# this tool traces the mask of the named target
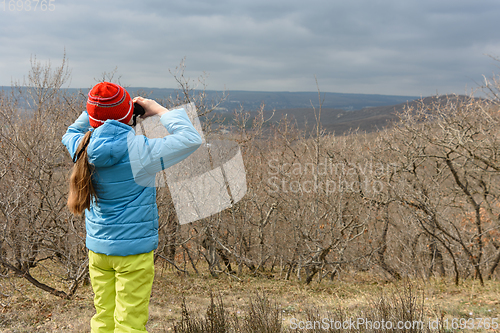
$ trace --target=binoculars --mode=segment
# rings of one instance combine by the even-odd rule
[[[136,118],[145,114],[145,110],[144,109],[141,105],[137,103],[133,103],[133,124],[132,126],[136,127]]]

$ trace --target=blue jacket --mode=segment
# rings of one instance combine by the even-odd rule
[[[201,145],[201,137],[194,127],[183,109],[175,109],[162,115],[161,122],[170,134],[164,138],[149,139],[141,135],[136,137],[133,127],[114,120],[107,120],[104,124],[93,130],[87,150],[90,163],[94,165],[93,183],[97,196],[97,201],[92,202],[90,209],[85,211],[86,229],[86,247],[94,252],[109,255],[125,256],[150,252],[158,247],[158,211],[156,203],[155,173],[175,164],[186,158]],[[68,129],[62,141],[73,158],[82,137],[91,128],[86,110]],[[134,179],[133,166],[137,171],[137,164],[141,169],[141,180]],[[132,163],[129,152],[133,152]]]

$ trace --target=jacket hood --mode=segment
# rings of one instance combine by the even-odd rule
[[[128,150],[127,137],[130,131],[136,132],[132,127],[115,120],[107,120],[105,123],[94,130],[91,136],[87,151],[89,163],[93,164],[96,167],[109,167],[114,165],[121,160]]]

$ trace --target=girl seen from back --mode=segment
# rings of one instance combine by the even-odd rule
[[[91,332],[146,332],[145,326],[148,319],[148,309],[154,274],[153,253],[158,244],[158,210],[156,204],[155,176],[157,172],[181,161],[194,152],[201,144],[201,137],[194,127],[183,109],[168,110],[152,100],[139,97],[132,99],[124,87],[108,82],[101,82],[93,87],[88,94],[87,108],[68,129],[62,140],[75,162],[70,179],[68,207],[74,215],[85,213],[86,233],[86,245],[89,251],[89,271],[94,294],[96,313],[91,320]],[[158,115],[170,135],[159,139],[149,139],[143,136],[136,136],[132,126],[133,102],[141,105],[146,111],[142,118]],[[138,184],[134,178],[131,165],[135,163],[142,169],[141,177],[147,177],[150,186],[144,186],[144,179]],[[128,154],[132,149],[135,154]]]

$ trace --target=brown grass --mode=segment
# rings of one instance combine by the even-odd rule
[[[229,318],[236,318],[244,321],[252,303],[257,305],[256,296],[268,299],[270,308],[274,305],[281,311],[280,315],[284,328],[289,327],[291,317],[306,320],[313,313],[319,313],[328,316],[336,312],[356,318],[362,312],[375,311],[381,300],[389,301],[397,299],[403,296],[405,288],[404,282],[389,283],[375,276],[357,273],[345,273],[334,281],[324,280],[320,283],[315,281],[308,286],[299,281],[240,275],[241,281],[226,275],[215,278],[207,272],[197,275],[183,276],[160,263],[157,267],[150,305],[150,317],[147,327],[149,332],[169,332],[181,321],[183,298],[188,313],[191,317],[201,319],[205,318],[213,293],[216,305],[219,298]],[[81,286],[74,300],[63,300],[33,287],[23,279],[11,276],[0,281],[3,297],[1,301],[3,305],[0,309],[0,332],[89,332],[89,321],[94,313],[92,289],[89,285]],[[496,281],[487,281],[485,287],[481,287],[476,280],[465,280],[457,287],[449,280],[432,279],[427,281],[411,281],[411,287],[416,299],[416,303],[423,302],[422,310],[426,318],[434,320],[442,315],[446,318],[487,318],[499,317],[500,307],[500,283]],[[44,275],[47,270],[37,269],[36,274]]]

